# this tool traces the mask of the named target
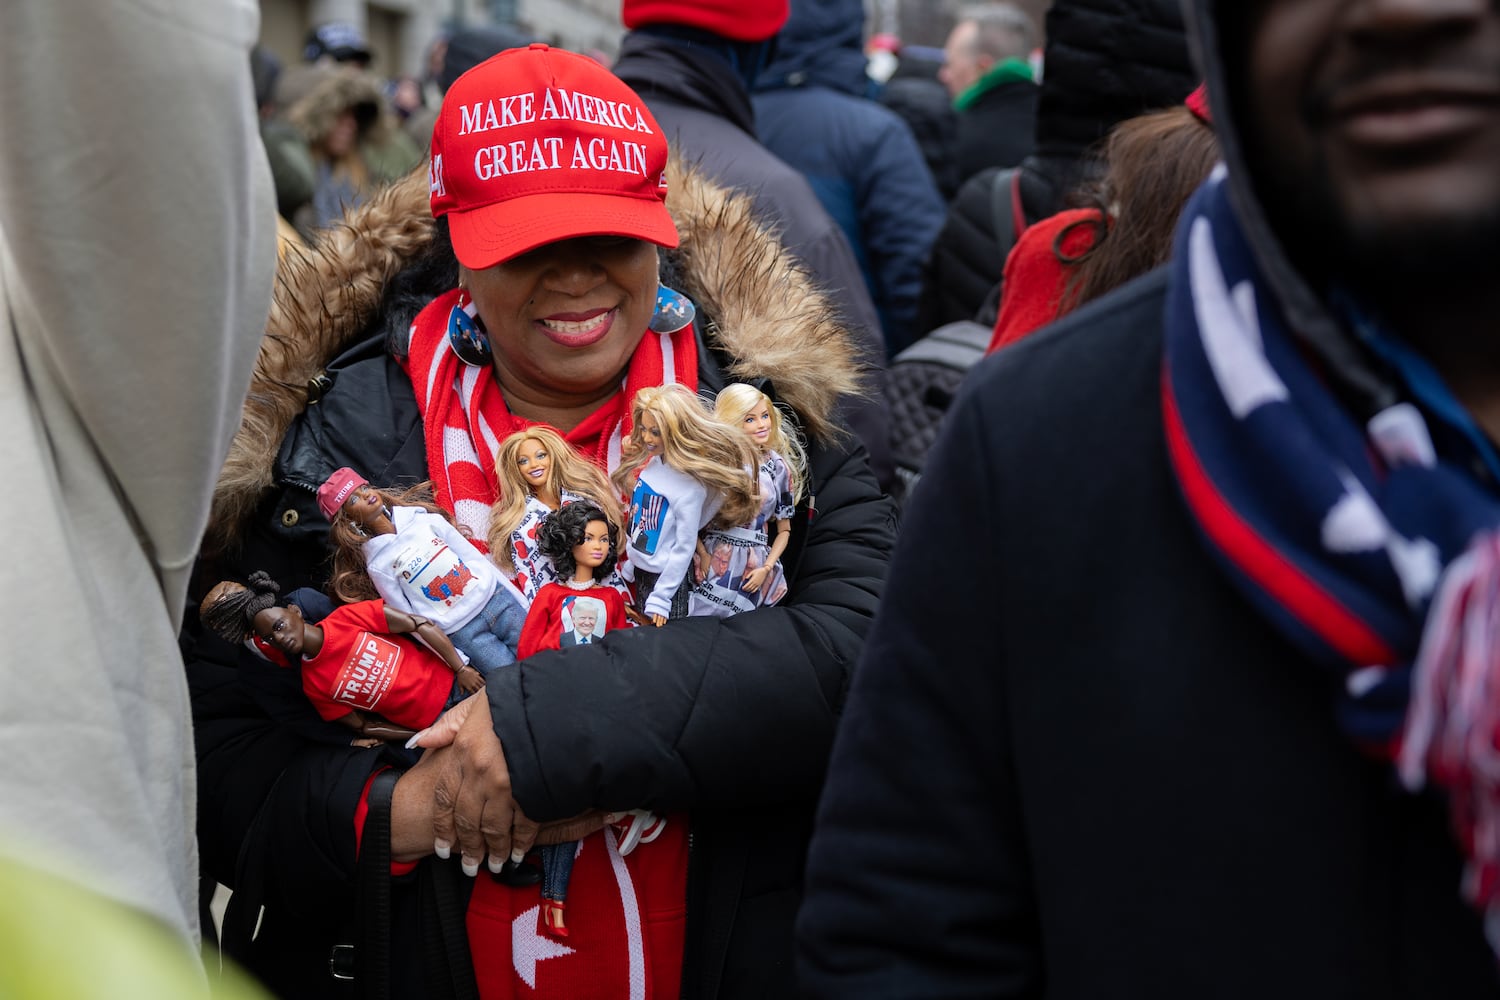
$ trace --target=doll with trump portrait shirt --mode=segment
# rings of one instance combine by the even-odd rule
[[[690,596],[691,615],[713,615],[724,617],[776,603],[786,591],[786,582],[780,561],[790,540],[790,525],[806,479],[806,460],[795,431],[784,424],[782,415],[770,398],[753,385],[734,382],[718,392],[713,412],[719,419],[740,429],[758,458],[760,506],[752,520],[730,528],[711,528],[702,535],[694,568],[697,585]]]
[[[491,557],[510,578],[530,602],[544,585],[559,578],[554,565],[538,546],[538,531],[544,518],[567,502],[590,501],[617,527],[620,522],[616,492],[603,473],[575,450],[556,430],[545,425],[537,425],[512,433],[499,444],[494,461],[500,496],[491,509],[488,543]],[[628,587],[615,571],[607,583],[628,596]]]
[[[631,403],[632,431],[622,450],[622,460],[614,475],[615,485],[631,491],[630,515],[625,547],[629,555],[628,570],[634,577],[638,607],[656,626],[688,614],[691,573],[700,531],[709,526],[725,527],[749,521],[759,508],[755,457],[743,433],[717,419],[691,390],[676,383],[641,389]]]
[[[525,616],[524,598],[494,565],[458,530],[449,514],[427,499],[421,486],[401,493],[375,488],[350,468],[339,468],[319,487],[316,500],[330,523],[330,538],[334,552],[330,591],[339,602],[350,603],[374,599],[430,621],[443,631],[483,676],[514,663]]]
[[[537,533],[537,545],[555,568],[560,578],[541,586],[531,607],[521,637],[520,654],[523,659],[543,650],[574,648],[600,643],[609,632],[630,627],[623,595],[604,582],[612,575],[616,560],[618,527],[608,519],[602,509],[586,500],[564,504],[544,518]],[[567,889],[577,845],[576,841],[542,847],[542,906],[539,917],[543,931],[558,937],[568,937],[565,916]]]

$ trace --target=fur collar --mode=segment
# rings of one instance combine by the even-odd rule
[[[272,308],[238,431],[216,486],[208,534],[210,548],[236,537],[273,484],[273,464],[285,434],[307,404],[307,385],[329,361],[368,330],[375,318],[387,283],[432,239],[433,221],[428,210],[427,171],[423,167],[378,193],[348,216],[345,225],[328,230],[315,250],[291,248],[279,264]],[[682,243],[674,253],[679,290],[690,296],[709,320],[707,337],[731,358],[728,374],[735,378],[772,377],[779,398],[797,411],[810,435],[826,441],[840,434],[832,413],[839,398],[860,392],[860,370],[852,337],[810,277],[769,232],[752,219],[748,198],[733,195],[675,157],[668,166],[669,204]]]

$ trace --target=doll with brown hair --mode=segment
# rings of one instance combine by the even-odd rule
[[[740,429],[758,458],[760,507],[752,519],[738,526],[705,530],[698,546],[695,573],[697,585],[690,596],[690,614],[725,617],[761,606],[773,605],[785,593],[786,583],[780,560],[789,542],[791,519],[806,487],[806,459],[795,430],[784,423],[781,412],[761,390],[746,383],[733,383],[718,392],[714,409],[717,419]]]
[[[280,586],[265,573],[257,570],[244,585],[227,580],[215,586],[200,604],[200,619],[207,628],[231,643],[239,644],[252,634],[281,654],[289,665],[299,665],[303,691],[323,719],[347,726],[366,738],[403,741],[434,722],[446,708],[483,689],[483,676],[465,663],[447,636],[430,621],[374,600],[340,606],[316,625],[307,623],[297,605],[279,606],[276,599]]]
[[[529,602],[543,586],[559,577],[551,561],[537,547],[538,526],[547,515],[567,503],[586,500],[600,508],[612,524],[619,526],[617,494],[603,472],[573,449],[557,431],[543,424],[510,434],[496,449],[495,467],[500,497],[492,507],[488,541],[491,558],[508,574]],[[609,583],[625,593],[624,582],[615,575]]]
[[[626,547],[636,586],[637,604],[656,626],[689,613],[690,570],[697,548],[699,532],[710,525],[726,527],[751,521],[760,505],[753,469],[758,465],[744,434],[715,418],[692,391],[679,384],[641,389],[632,402],[632,430],[622,449],[622,460],[614,475],[615,485],[632,493]]]
[[[420,487],[400,493],[375,488],[351,469],[339,468],[317,489],[319,507],[329,519],[334,558],[330,589],[339,601],[349,603],[380,598],[386,605],[429,620],[446,634],[483,676],[514,662],[525,617],[524,598],[501,573],[455,526],[450,514],[426,499]]]
[[[558,572],[558,579],[541,586],[531,606],[521,638],[520,653],[522,659],[543,650],[590,645],[600,642],[609,632],[630,627],[622,594],[604,582],[610,578],[616,563],[618,527],[608,519],[602,509],[588,500],[566,503],[544,518],[537,534],[537,546]],[[559,938],[570,935],[564,917],[568,884],[578,843],[570,842],[542,847],[542,906],[539,917],[543,930]]]

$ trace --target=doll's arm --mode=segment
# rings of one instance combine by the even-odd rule
[[[427,619],[387,605],[384,609],[386,621],[391,632],[399,634],[414,634],[446,663],[458,678],[460,688],[468,695],[483,689],[483,679],[479,672],[465,663],[463,658],[446,634]]]
[[[744,589],[747,593],[756,593],[766,580],[785,551],[790,539],[790,519],[778,519],[776,523],[776,532],[764,564],[745,576]]]
[[[358,711],[353,710],[336,721],[354,730],[361,736],[380,740],[406,742],[416,731],[396,725],[375,715],[366,715]]]

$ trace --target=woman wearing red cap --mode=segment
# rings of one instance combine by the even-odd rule
[[[537,46],[503,53],[460,78],[448,93],[434,132],[430,169],[376,197],[312,258],[288,262],[241,433],[221,480],[205,555],[216,580],[264,566],[289,586],[321,583],[326,551],[313,489],[345,464],[392,483],[427,480],[470,537],[482,540],[498,488],[494,448],[516,430],[547,423],[605,472],[617,463],[636,390],[675,382],[707,394],[732,381],[750,381],[795,414],[809,442],[809,498],[797,507],[783,561],[790,589],[778,605],[726,619],[683,619],[660,629],[614,631],[587,647],[541,652],[502,672],[422,740],[424,755],[350,748],[280,699],[271,667],[229,668],[235,652],[206,640],[188,656],[197,697],[202,848],[205,871],[237,890],[227,927],[253,926],[257,903],[265,906],[257,936],[226,932],[226,946],[283,995],[328,996],[330,959],[342,970],[350,952],[333,947],[375,935],[354,961],[367,980],[383,974],[364,963],[387,961],[393,995],[627,997],[791,994],[791,920],[800,894],[801,862],[839,701],[875,608],[893,535],[892,508],[876,486],[861,448],[835,424],[835,405],[856,387],[854,349],[831,309],[744,204],[674,162],[657,123],[632,90],[585,58]],[[541,935],[537,887],[504,885],[490,875],[537,843],[577,839],[566,944]],[[391,795],[389,844],[397,868],[389,920],[404,944],[424,938],[429,947],[385,948],[387,928],[354,900],[357,843],[381,845],[382,794]],[[662,835],[633,849],[609,821],[638,806],[673,816]]]

